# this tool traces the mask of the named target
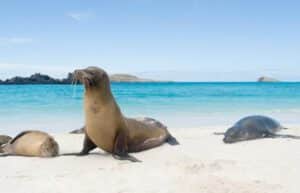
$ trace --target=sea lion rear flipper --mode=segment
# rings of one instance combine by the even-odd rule
[[[272,134],[267,137],[278,138],[287,138],[296,139],[300,139],[300,136],[289,135],[283,134]]]
[[[115,159],[124,160],[128,160],[134,162],[141,162],[141,161],[134,157],[128,154],[127,137],[125,133],[121,131],[120,130],[116,137],[114,143],[113,156]]]
[[[167,143],[171,145],[179,145],[180,144],[175,137],[173,137],[170,133],[168,137],[166,140]]]
[[[225,132],[215,132],[212,134],[217,135],[225,135]]]

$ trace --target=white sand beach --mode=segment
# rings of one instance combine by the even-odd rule
[[[105,153],[99,149],[84,157],[68,156],[62,156],[54,158],[33,158],[12,156],[8,157],[0,157],[1,172],[0,181],[1,193],[65,193],[69,192],[76,193],[86,192],[93,193],[201,193],[300,193],[300,183],[298,183],[300,176],[300,140],[278,138],[274,139],[262,139],[227,145],[222,142],[222,136],[213,135],[213,131],[224,131],[226,127],[214,127],[219,129],[211,128],[179,129],[169,129],[180,142],[180,146],[171,146],[167,144],[160,147],[139,153],[131,154],[143,161],[140,163],[132,163],[128,161],[121,161],[113,159],[111,155]],[[56,139],[60,145],[61,153],[77,152],[80,150],[83,136],[74,134],[54,134]],[[300,128],[299,126],[284,132],[291,134],[300,135]]]

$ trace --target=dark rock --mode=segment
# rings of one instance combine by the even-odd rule
[[[8,79],[4,81],[0,80],[0,84],[72,84],[74,78],[73,73],[68,73],[67,77],[62,79],[57,79],[50,77],[50,76],[39,73],[35,73],[29,77],[22,77],[18,76]],[[115,74],[110,76],[111,83],[112,82],[154,82],[153,80],[145,79],[140,78],[132,75],[126,74]]]
[[[17,76],[10,79],[8,79],[4,81],[2,81],[2,84],[59,84],[60,82],[60,80],[58,79],[54,79],[47,75],[42,74],[38,73],[36,73],[28,77],[21,77]]]
[[[68,73],[68,74],[67,78],[62,79],[61,82],[63,84],[72,84],[73,83],[74,77],[73,73]]]

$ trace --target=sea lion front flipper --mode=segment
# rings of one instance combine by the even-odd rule
[[[134,157],[128,154],[127,138],[125,133],[121,131],[119,131],[115,139],[114,143],[113,156],[115,159],[124,160],[128,160],[134,162],[141,162],[141,161]]]
[[[173,137],[170,133],[168,137],[166,140],[167,143],[171,145],[180,145],[180,144],[175,137]]]
[[[82,151],[78,154],[76,155],[80,156],[87,155],[89,152],[97,147],[90,139],[87,135],[86,133],[85,135],[83,144],[83,148]]]

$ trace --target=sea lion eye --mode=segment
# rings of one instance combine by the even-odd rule
[[[94,76],[95,76],[95,72],[93,71],[88,71],[89,75]]]

